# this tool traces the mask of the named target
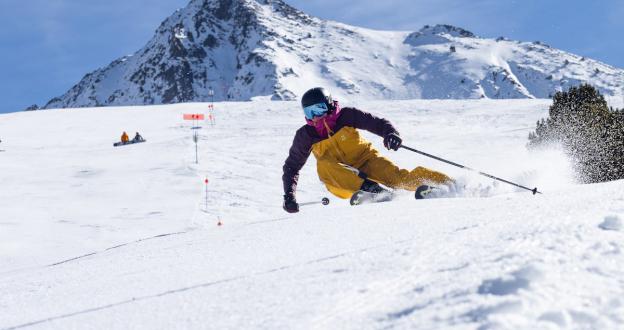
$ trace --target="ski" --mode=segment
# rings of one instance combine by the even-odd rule
[[[425,199],[431,197],[430,194],[432,192],[437,188],[432,186],[426,185],[421,185],[416,189],[415,194],[415,199],[419,200],[421,199]]]
[[[350,199],[350,205],[354,206],[363,204],[385,202],[393,200],[395,196],[394,192],[390,191],[389,192],[373,193],[360,190],[354,193]],[[417,188],[415,192],[415,199],[418,200],[425,199],[434,197],[430,194],[438,188],[432,186],[426,185],[422,185]]]
[[[372,193],[360,190],[353,194],[350,200],[350,205],[359,205],[369,203],[375,203],[391,201],[394,196],[393,192]]]

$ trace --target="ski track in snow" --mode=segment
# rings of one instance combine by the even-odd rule
[[[410,193],[401,194],[395,202],[354,206],[333,197],[329,206],[304,206],[299,214],[289,215],[281,210],[281,168],[296,129],[303,123],[297,103],[244,102],[216,104],[218,126],[205,125],[200,134],[199,162],[196,166],[189,126],[181,121],[182,113],[200,112],[206,104],[190,104],[150,107],[52,111],[1,115],[0,126],[5,153],[0,156],[0,211],[0,329],[115,329],[138,328],[175,329],[197,328],[410,329],[418,328],[497,329],[621,328],[624,321],[624,245],[623,241],[624,196],[623,181],[584,186],[571,184],[564,160],[555,151],[529,155],[524,148],[528,132],[536,120],[546,115],[548,100],[483,101],[417,101],[365,102],[355,105],[390,119],[400,131],[407,145],[543,191],[544,195],[534,196],[405,151],[385,154],[404,167],[424,165],[449,173],[466,186],[458,198],[413,201]],[[312,156],[300,175],[299,202],[318,201],[329,193],[319,184]],[[111,148],[121,130],[139,130],[148,142],[142,145]],[[203,178],[208,177],[208,206],[206,210]],[[381,151],[381,138],[365,134]],[[22,136],[25,130],[33,131],[27,140]]]
[[[102,251],[94,252],[90,253],[80,256],[61,261],[53,263],[47,266],[50,267],[57,266],[63,264],[80,259],[98,254],[99,253],[111,250],[116,249],[135,243],[139,243],[145,241],[173,235],[177,235],[187,233],[185,232],[178,232],[174,233],[161,234],[151,237],[146,238],[127,243],[123,243],[106,249]]]

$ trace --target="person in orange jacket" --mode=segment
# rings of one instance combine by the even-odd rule
[[[128,134],[124,131],[121,137],[121,142],[124,143],[124,144],[129,142],[129,138]]]
[[[398,150],[402,144],[402,140],[398,132],[389,121],[358,109],[349,107],[341,108],[323,88],[318,87],[309,90],[302,97],[301,102],[307,123],[297,131],[283,168],[284,201],[283,208],[290,213],[299,212],[299,207],[295,195],[300,169],[304,166],[311,152],[317,158],[317,171],[320,179],[331,193],[340,198],[347,199],[360,190],[376,194],[389,191],[379,184],[395,189],[403,189],[413,191],[425,183],[452,185],[454,181],[445,174],[423,167],[417,167],[412,170],[401,169],[388,159],[384,157],[366,140],[360,134],[358,129],[363,129],[382,137],[386,148],[390,150]]]

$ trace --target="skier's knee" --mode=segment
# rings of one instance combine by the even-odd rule
[[[354,191],[348,190],[349,189],[340,188],[326,183],[326,187],[328,191],[337,197],[343,199],[349,199],[353,195]]]

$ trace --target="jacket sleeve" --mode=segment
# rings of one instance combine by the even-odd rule
[[[370,113],[354,108],[343,108],[341,116],[345,116],[345,124],[352,127],[366,130],[379,136],[384,137],[391,133],[399,134],[392,124],[386,119],[375,116]]]
[[[295,194],[299,176],[299,172],[306,162],[310,154],[312,145],[311,140],[305,131],[305,127],[298,130],[295,136],[287,158],[283,167],[283,175],[282,177],[285,195],[290,195],[295,196]]]

